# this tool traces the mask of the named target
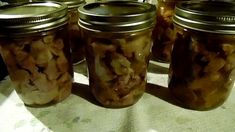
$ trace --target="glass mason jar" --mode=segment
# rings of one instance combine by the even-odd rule
[[[152,45],[151,37],[152,27],[154,26],[155,18],[155,6],[150,4],[134,2],[125,2],[118,1],[114,2],[104,2],[88,4],[79,8],[79,17],[80,15],[79,24],[84,35],[83,38],[86,45],[86,57],[89,73],[89,83],[92,92],[96,99],[105,107],[125,107],[134,104],[141,97],[145,90],[146,84],[146,76],[150,53]]]
[[[66,0],[64,3],[68,6],[69,24],[69,28],[70,44],[72,52],[72,60],[73,64],[75,64],[79,63],[85,59],[85,55],[84,42],[82,42],[80,28],[79,30],[78,21],[79,15],[78,11],[78,7],[79,7],[84,4],[85,4],[85,0],[72,0],[68,1]]]
[[[169,88],[173,95],[187,108],[198,110],[207,110],[215,108],[221,105],[228,97],[233,86],[235,77],[235,25],[234,9],[235,3],[223,2],[214,2],[205,1],[201,2],[185,2],[176,6],[176,11],[172,21],[174,21],[177,33],[175,42],[172,53],[172,57],[169,76]]]
[[[173,43],[174,45],[175,35],[174,27],[173,23],[172,18],[174,11],[174,10],[176,3],[180,0],[158,0],[157,7],[157,11],[156,9],[157,15],[156,17],[157,21],[155,27],[153,31],[153,39],[152,56],[152,60],[165,63],[169,63],[171,58],[171,54]]]
[[[63,4],[51,2],[35,2],[31,3],[27,3],[14,6],[8,6],[1,8],[5,10],[0,10],[0,48],[1,54],[6,65],[7,66],[10,78],[14,85],[17,93],[26,105],[33,106],[39,106],[59,102],[69,96],[71,92],[73,72],[72,70],[70,50],[67,28],[68,22],[67,7]]]

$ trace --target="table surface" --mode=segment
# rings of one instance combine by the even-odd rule
[[[38,108],[26,107],[16,93],[8,77],[4,80],[0,82],[0,131],[3,132],[235,132],[235,90],[233,90],[226,102],[221,106],[215,109],[208,111],[195,111],[186,109],[175,105],[175,101],[171,97],[167,88],[167,74],[165,74],[168,69],[160,68],[150,62],[148,73],[148,83],[146,92],[143,96],[137,103],[130,107],[114,109],[110,108],[105,108],[99,105],[89,91],[88,80],[86,73],[86,64],[84,63],[74,66],[75,76],[75,81],[72,94],[66,99],[60,103],[46,107]]]

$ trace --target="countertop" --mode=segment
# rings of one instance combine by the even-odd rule
[[[177,105],[170,95],[168,89],[166,88],[167,84],[167,78],[166,69],[160,68],[150,62],[148,74],[148,83],[146,92],[140,100],[135,104],[129,107],[115,109],[102,107],[95,101],[88,89],[88,79],[86,75],[86,66],[85,62],[73,67],[75,68],[75,81],[72,94],[66,99],[60,103],[46,107],[36,108],[30,107],[26,107],[17,95],[8,77],[4,80],[0,82],[0,131],[3,132],[235,132],[235,91],[233,88],[232,92],[226,102],[221,106],[215,109],[208,111],[196,111],[183,108]]]

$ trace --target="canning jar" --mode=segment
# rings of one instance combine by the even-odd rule
[[[177,33],[172,53],[172,57],[169,76],[169,88],[172,93],[182,104],[184,106],[191,109],[200,110],[207,110],[215,108],[221,105],[228,97],[232,88],[233,88],[235,71],[235,25],[234,9],[235,3],[227,2],[204,1],[202,2],[183,2],[176,6],[176,11],[172,21],[174,21]]]
[[[63,4],[52,2],[33,2],[31,3],[26,3],[15,6],[8,6],[0,8],[0,51],[9,73],[10,78],[14,85],[17,93],[26,105],[33,106],[39,106],[59,102],[69,96],[71,92],[73,72],[72,71],[70,48],[68,39],[67,24],[68,22],[67,7]]]
[[[152,60],[165,63],[169,63],[171,58],[171,54],[172,48],[175,38],[175,34],[174,27],[173,23],[172,18],[174,11],[174,10],[176,3],[180,0],[158,0],[157,7],[157,11],[156,9],[157,15],[156,17],[157,21],[155,27],[153,31],[153,39],[152,56]]]
[[[151,47],[152,47],[151,38],[152,27],[154,26],[155,16],[155,6],[146,3],[114,1],[115,2],[104,2],[88,4],[79,8],[79,24],[84,35],[83,39],[84,39],[86,47],[86,57],[89,73],[89,83],[92,92],[96,99],[105,107],[125,107],[134,104],[141,97],[145,90],[147,69]]]
[[[81,37],[81,33],[79,27],[77,23],[78,23],[78,17],[79,19],[78,11],[78,7],[84,4],[85,4],[85,0],[73,0],[67,1],[67,0],[64,2],[67,6],[68,5],[69,24],[69,30],[70,42],[72,54],[72,60],[73,64],[75,64],[79,63],[85,59],[85,55],[84,44],[82,41]]]

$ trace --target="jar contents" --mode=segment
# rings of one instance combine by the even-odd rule
[[[128,35],[122,38],[97,38],[93,35],[89,40],[87,44],[87,59],[89,70],[90,86],[94,95],[100,103],[101,102],[105,106],[113,107],[128,106],[136,102],[142,95],[145,89],[146,79],[146,74],[150,52],[151,46],[151,31],[147,31],[137,35]]]
[[[164,0],[160,0],[158,1],[157,12],[156,23],[155,27],[153,31],[153,41],[152,56],[152,60],[165,63],[169,63],[171,58],[171,54],[173,43],[174,45],[175,35],[174,27],[173,23],[172,18],[174,11],[175,6],[178,0],[170,0],[162,1]]]
[[[51,34],[40,38],[31,38],[33,37],[23,38],[10,39],[5,38],[0,40],[1,48],[1,53],[5,62],[7,66],[10,77],[12,81],[15,86],[15,89],[25,104],[30,105],[42,105],[54,102],[58,102],[66,98],[70,94],[72,85],[72,79],[70,63],[68,55],[64,54],[69,50],[64,43],[64,39],[61,37],[55,35],[57,34]]]
[[[69,18],[68,23],[68,29],[70,45],[72,57],[72,63],[75,65],[81,63],[84,59],[85,61],[85,55],[84,42],[82,42],[80,29],[78,25],[78,20],[79,16],[78,9],[79,7],[86,3],[85,0],[52,0],[50,1],[54,1],[62,3],[66,5],[68,9],[68,11],[67,13]],[[49,1],[47,0],[32,0],[36,2],[43,1]]]
[[[234,35],[221,35],[211,34],[193,31],[191,32],[185,32],[181,31],[181,33],[177,32],[177,37],[172,54],[172,58],[170,70],[170,80],[169,87],[175,97],[181,101],[186,107],[199,110],[205,110],[214,108],[220,105],[225,101],[229,94],[233,86],[235,77],[235,42]]]

